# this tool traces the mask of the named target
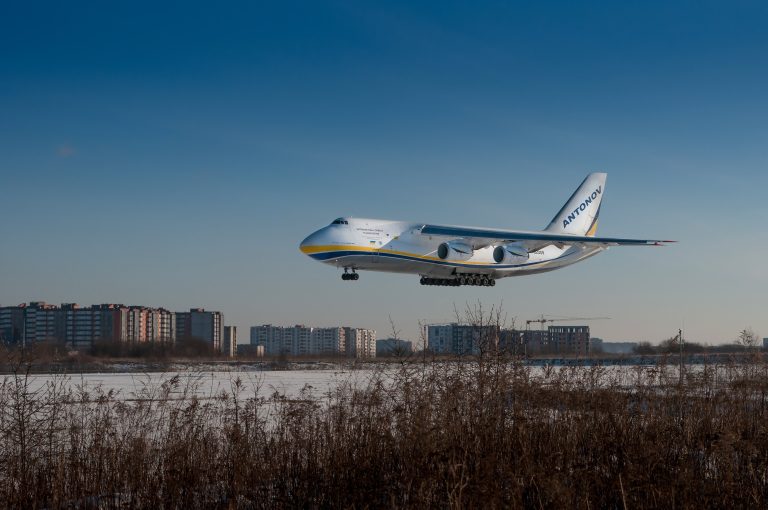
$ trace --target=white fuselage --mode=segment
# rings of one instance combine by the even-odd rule
[[[527,260],[516,263],[497,263],[493,257],[493,245],[474,250],[471,256],[464,261],[438,257],[438,247],[447,239],[443,237],[421,234],[423,223],[353,218],[341,218],[335,222],[309,235],[300,245],[301,251],[314,259],[340,268],[416,274],[436,278],[447,278],[460,274],[471,274],[484,275],[493,279],[550,271],[578,262],[603,251],[604,247],[563,246],[549,245],[530,253]]]

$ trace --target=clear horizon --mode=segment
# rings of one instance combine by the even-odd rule
[[[760,3],[643,2],[638,4],[543,2],[535,4],[396,2],[380,5],[333,1],[215,6],[197,1],[177,6],[140,2],[129,4],[15,4],[4,7],[0,23],[0,171],[4,177],[0,207],[0,305],[33,301],[132,304],[184,310],[194,307],[223,311],[227,325],[239,326],[241,344],[251,325],[344,325],[376,329],[378,338],[390,337],[390,315],[406,339],[418,342],[418,322],[449,322],[467,304],[499,305],[520,324],[543,314],[572,317],[608,316],[611,320],[588,322],[594,336],[610,341],[663,341],[682,328],[688,340],[711,344],[732,342],[746,326],[768,338],[766,236],[768,165],[768,6]],[[542,229],[588,172],[608,172],[598,234],[678,240],[667,248],[616,248],[571,267],[545,274],[500,280],[494,288],[421,287],[416,276],[364,272],[358,282],[342,282],[337,271],[307,258],[297,248],[304,236],[342,215],[518,229]]]

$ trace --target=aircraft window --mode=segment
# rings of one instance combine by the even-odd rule
[[[342,224],[347,225],[348,223],[348,221],[340,219],[337,219],[333,221],[332,224]]]

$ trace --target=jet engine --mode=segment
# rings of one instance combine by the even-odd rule
[[[518,244],[509,244],[495,247],[493,251],[493,257],[495,262],[501,264],[501,263],[508,264],[525,263],[529,258],[529,254],[526,248]]]
[[[467,260],[472,257],[474,250],[472,246],[466,243],[458,241],[452,241],[448,242],[445,242],[439,245],[437,252],[439,258],[445,260],[447,259],[452,260]]]

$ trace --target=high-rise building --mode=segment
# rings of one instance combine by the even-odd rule
[[[121,305],[95,305],[90,307],[82,308],[73,303],[66,303],[61,306],[65,324],[65,332],[63,340],[68,346],[74,349],[90,348],[96,341],[124,341],[126,337],[125,332],[127,320],[127,309]]]
[[[188,312],[179,312],[175,313],[176,335],[177,340],[197,339],[209,343],[214,352],[221,352],[221,346],[223,338],[223,325],[224,319],[222,313],[217,311],[207,311],[201,308],[193,308]]]
[[[587,355],[589,351],[590,330],[588,326],[549,326],[548,330],[549,336],[549,342],[554,354],[568,354]]]
[[[224,336],[222,346],[222,354],[228,357],[235,357],[237,353],[237,330],[236,326],[224,326]]]
[[[522,353],[529,355],[587,355],[590,350],[590,331],[588,326],[549,326],[547,330],[528,330],[516,333],[522,338]],[[598,338],[598,343],[603,344]]]
[[[23,335],[22,341],[24,345],[29,345],[37,342],[50,341],[60,341],[64,336],[64,323],[62,311],[59,307],[42,302],[30,302],[25,308],[24,312]]]
[[[275,356],[283,354],[290,354],[284,349],[283,342],[283,328],[278,326],[266,325],[254,326],[250,328],[250,345],[260,345],[264,346],[264,354],[268,356]]]
[[[150,342],[173,343],[175,339],[174,322],[174,314],[166,309],[135,306],[128,307],[118,304],[104,304],[81,308],[75,304],[62,304],[65,323],[65,334],[63,339],[66,344],[76,349],[89,347],[96,342],[114,342],[145,343]]]
[[[440,325],[429,325],[425,326],[426,330],[427,346],[428,350],[435,354],[449,354],[453,352],[453,324],[444,324]]]
[[[11,345],[16,345],[22,342],[24,323],[24,315],[25,305],[0,307],[0,342]]]
[[[209,343],[215,352],[223,352],[223,315],[219,312],[212,312],[201,309],[194,309],[176,314],[166,309],[116,304],[105,304],[81,307],[74,303],[64,303],[60,307],[41,302],[31,302],[13,307],[0,307],[0,341],[7,344],[28,345],[43,341],[62,342],[74,349],[90,348],[95,342],[160,343],[173,344],[177,338],[196,338]]]
[[[376,356],[376,336],[374,330],[359,328],[345,327],[346,351],[347,356],[358,358],[372,358]]]
[[[496,349],[499,344],[499,330],[496,326],[488,325],[483,326],[453,323],[449,324],[426,325],[427,348],[434,353],[439,354],[468,355],[476,355],[482,352],[489,352]]]
[[[163,308],[154,308],[148,309],[147,326],[147,336],[152,342],[173,343],[176,337],[175,330],[175,313]]]
[[[312,353],[319,355],[341,355],[345,354],[346,348],[346,332],[345,328],[339,327],[326,327],[322,328],[312,328]]]
[[[551,353],[549,338],[549,330],[525,330],[523,334],[524,354],[529,355],[547,354]]]
[[[312,328],[304,325],[297,325],[293,327],[283,329],[283,345],[286,351],[292,355],[297,356],[304,356],[314,354],[311,348]]]
[[[130,343],[136,344],[148,342],[151,339],[149,325],[150,320],[149,315],[149,310],[142,307],[130,307],[127,312],[127,334],[126,341]]]
[[[250,327],[250,345],[263,345],[265,355],[270,356],[288,355],[293,356],[342,355],[358,357],[375,357],[375,331],[365,329],[338,327],[325,327],[319,328],[300,325],[289,327],[282,327],[270,325],[263,325]]]

